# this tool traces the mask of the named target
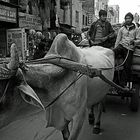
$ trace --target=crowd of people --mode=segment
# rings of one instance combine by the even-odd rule
[[[29,60],[38,59],[44,57],[49,50],[53,41],[54,37],[55,39],[56,34],[49,34],[49,32],[48,32],[44,35],[43,33],[39,31],[37,33],[34,29],[30,29],[32,30],[29,30],[28,37],[28,44],[26,56],[27,58],[25,59]]]

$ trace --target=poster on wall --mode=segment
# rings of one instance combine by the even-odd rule
[[[8,29],[7,32],[7,51],[10,55],[10,48],[12,43],[16,43],[18,49],[19,59],[21,60],[25,60],[26,58],[26,52],[27,48],[26,41],[27,43],[26,39],[26,35],[25,30],[24,28],[17,28],[15,29]]]

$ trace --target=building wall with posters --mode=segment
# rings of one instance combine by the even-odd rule
[[[9,49],[7,43],[7,30],[13,28],[17,28],[18,26],[18,1],[16,0],[2,0],[4,1],[0,1],[0,59],[4,58],[8,56],[9,56]]]
[[[24,28],[29,30],[30,29],[40,30],[41,32],[42,28],[42,24],[41,19],[39,16],[39,8],[38,8],[36,0],[32,1],[26,0],[19,0],[19,7],[20,5],[19,12],[19,26],[20,28]]]
[[[42,27],[41,18],[39,16],[33,15],[27,13],[19,12],[19,26],[20,28],[24,28],[30,30],[28,29],[33,29],[38,31],[42,31]]]
[[[17,43],[18,47],[19,47],[18,49],[20,56],[21,59],[25,59],[26,55],[25,52],[27,45],[26,43],[28,39],[26,36],[28,33],[30,29],[34,29],[37,31],[41,31],[42,29],[41,19],[42,18],[38,17],[39,13],[39,10],[37,4],[37,0],[32,1],[30,0],[4,0],[0,1],[0,33],[1,31],[0,38],[0,58],[2,59],[10,56],[10,47],[13,42]],[[20,5],[20,9],[19,7]]]
[[[20,34],[21,34],[21,38],[19,39],[21,43],[22,48],[20,51],[20,53],[22,49],[22,51],[21,59],[25,59],[30,56],[31,58],[33,57],[36,45],[35,42],[38,31],[40,34],[42,31],[42,21],[40,16],[39,16],[40,14],[38,5],[38,1],[36,0],[19,0],[19,6],[20,6],[18,15],[19,19],[18,18],[19,24],[19,30],[13,29],[14,30],[9,30],[9,34],[14,31]],[[45,20],[44,26],[46,26],[47,22]],[[44,11],[45,10],[40,11],[43,13]]]

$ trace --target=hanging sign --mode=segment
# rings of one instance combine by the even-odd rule
[[[41,18],[37,16],[24,13],[20,12],[19,13],[19,27],[22,28],[29,29],[42,30],[42,27]]]
[[[17,12],[16,8],[5,6],[0,4],[0,21],[4,21],[8,22],[17,23]]]

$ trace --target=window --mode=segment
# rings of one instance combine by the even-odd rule
[[[87,27],[88,23],[88,17],[86,15],[86,23],[85,23]]]
[[[83,26],[85,23],[85,16],[83,14]]]
[[[79,13],[80,12],[76,11],[76,18],[75,20],[78,24],[79,22]]]

